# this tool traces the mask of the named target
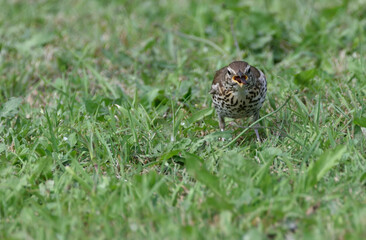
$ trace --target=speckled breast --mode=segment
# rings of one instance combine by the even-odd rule
[[[265,85],[260,88],[253,87],[255,88],[250,89],[246,92],[241,93],[237,92],[235,93],[231,91],[227,91],[223,94],[218,94],[212,95],[213,102],[215,107],[218,114],[225,117],[236,118],[249,117],[254,115],[258,113],[263,104],[265,100],[267,90]]]

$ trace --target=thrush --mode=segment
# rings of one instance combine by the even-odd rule
[[[254,121],[260,118],[259,112],[265,100],[267,89],[267,84],[265,76],[263,72],[244,61],[235,61],[217,71],[216,72],[212,84],[210,93],[212,96],[213,103],[216,110],[221,131],[224,131],[225,127],[225,117],[234,118],[234,119],[248,117],[252,116]],[[258,131],[258,125],[255,125],[254,129],[258,141],[260,142],[260,139]]]

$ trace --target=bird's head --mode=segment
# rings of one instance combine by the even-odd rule
[[[247,88],[252,85],[254,84],[254,77],[252,72],[251,71],[251,66],[245,62],[241,61],[235,61],[237,62],[233,62],[227,67],[226,78],[226,82],[231,86],[238,89]]]

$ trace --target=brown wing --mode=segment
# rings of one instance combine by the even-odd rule
[[[212,84],[210,94],[216,94],[220,93],[221,95],[222,90],[221,90],[225,76],[226,70],[227,70],[227,66],[224,67],[216,71]],[[215,86],[217,87],[214,87]]]
[[[260,77],[260,73],[257,68],[256,68],[252,66],[251,65],[250,70],[257,79]]]

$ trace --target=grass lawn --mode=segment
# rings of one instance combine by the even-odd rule
[[[40,1],[0,0],[0,239],[272,239],[366,239],[366,233],[366,37],[366,0],[332,0],[314,1],[306,0],[220,1],[169,1],[46,0]],[[215,71],[236,59],[244,60],[266,72],[268,84],[267,98],[261,111],[262,119],[260,133],[264,141],[258,144],[253,130],[230,126],[224,132],[220,132],[209,92]],[[252,119],[228,120],[242,126],[250,126]]]

